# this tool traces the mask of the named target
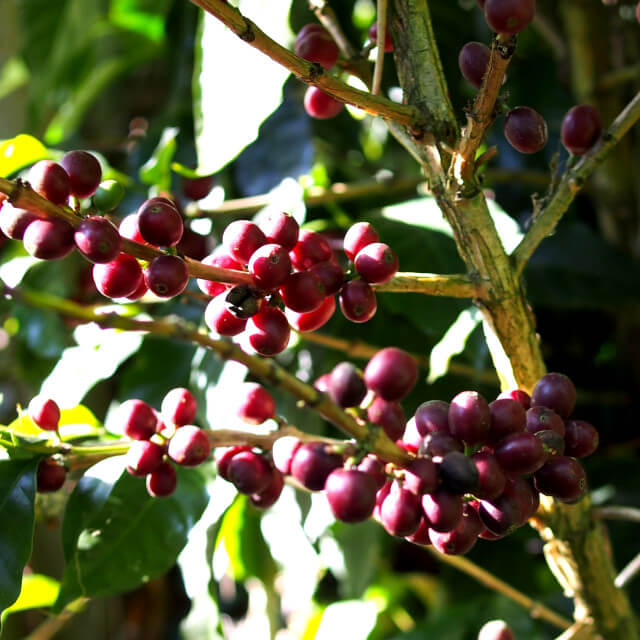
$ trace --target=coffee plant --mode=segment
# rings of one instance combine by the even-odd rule
[[[628,0],[460,0],[456,3],[421,0],[186,0],[41,3],[27,0],[0,5],[0,24],[19,34],[0,69],[0,102],[7,121],[0,126],[0,362],[0,452],[1,638],[138,638],[340,638],[382,640],[638,639],[640,550],[631,528],[640,520],[635,398],[640,380],[638,232],[639,78],[637,61],[640,5]]]

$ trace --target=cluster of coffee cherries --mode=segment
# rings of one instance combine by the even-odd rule
[[[329,243],[321,234],[299,228],[295,220],[285,213],[277,212],[267,216],[257,224],[247,220],[236,220],[225,228],[221,246],[203,260],[204,264],[238,270],[249,270],[255,286],[240,285],[233,287],[221,283],[198,279],[198,284],[203,292],[213,297],[205,309],[204,321],[211,330],[222,336],[235,336],[245,332],[251,347],[260,355],[271,356],[281,352],[288,344],[291,326],[300,331],[313,331],[326,324],[336,309],[335,294],[339,294],[340,307],[346,318],[354,322],[365,322],[373,316],[377,308],[376,295],[371,285],[389,281],[398,270],[398,258],[390,246],[379,242],[378,234],[368,222],[355,223],[345,234],[343,248],[359,278],[346,281],[343,270]]]
[[[545,147],[548,139],[548,130],[546,122],[542,115],[529,106],[518,106],[508,111],[505,117],[503,131],[508,143],[521,153],[529,154],[538,152]],[[574,106],[564,116],[561,129],[561,140],[567,151],[573,155],[582,155],[592,148],[600,136],[602,127],[598,111],[590,105],[583,104]],[[523,30],[531,21],[535,14],[536,5],[535,0],[478,0],[478,4],[483,8],[487,23],[496,33],[514,35]],[[490,48],[480,42],[468,42],[461,49],[458,58],[459,68],[464,78],[476,88],[480,88],[487,70],[490,56]]]
[[[318,63],[326,70],[332,69],[336,65],[339,55],[339,49],[329,32],[320,23],[310,23],[303,26],[298,33],[294,45],[294,50],[297,55],[309,61]],[[327,119],[335,117],[342,111],[344,104],[329,95],[317,87],[309,86],[305,93],[304,100],[304,108],[310,116],[319,119]],[[369,30],[369,40],[375,44],[377,37],[377,24],[373,23]],[[389,35],[385,33],[385,52],[393,51],[393,44]]]

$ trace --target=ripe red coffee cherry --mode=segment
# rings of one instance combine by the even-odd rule
[[[8,202],[3,202],[0,214],[0,230],[9,238],[18,240],[22,240],[26,229],[29,224],[35,220],[40,219],[38,215],[28,210],[15,207]]]
[[[540,114],[531,108],[525,106],[521,106],[513,109],[507,114],[504,123],[504,134],[507,140],[514,148],[522,153],[528,154],[535,153],[543,149],[547,142],[548,136],[548,131],[546,122]]]
[[[339,53],[338,47],[329,33],[322,25],[316,23],[312,23],[304,26],[297,35],[294,45],[294,49],[296,54],[301,57],[312,62],[317,62],[326,69],[332,68],[336,63]]]
[[[315,264],[308,270],[319,278],[324,286],[326,295],[331,296],[339,292],[344,282],[344,274],[342,269],[338,263],[332,259],[324,261]]]
[[[332,400],[342,408],[353,407],[358,406],[366,396],[367,389],[363,379],[353,364],[348,362],[342,362],[335,366],[331,372],[328,383],[328,393]]]
[[[331,472],[326,480],[325,487],[326,496],[333,514],[339,520],[352,523],[364,521],[372,515],[376,500],[376,485],[372,476],[358,469],[346,469],[338,468]]]
[[[276,288],[284,284],[291,272],[291,262],[287,250],[280,245],[273,243],[263,245],[252,254],[248,264],[248,269],[253,277],[256,284],[259,288],[268,291]]]
[[[500,33],[516,34],[523,30],[532,20],[535,14],[536,6],[536,0],[486,0],[484,7],[485,18],[493,31]]]
[[[65,482],[67,471],[64,465],[53,458],[44,458],[38,465],[36,476],[36,490],[41,493],[52,492],[59,490]]]
[[[299,226],[295,219],[289,214],[282,212],[274,212],[269,214],[259,222],[259,226],[267,238],[268,242],[278,244],[290,251],[294,248],[298,240],[299,232]]]
[[[541,493],[555,498],[561,501],[570,503],[579,500],[584,494],[586,490],[586,474],[580,462],[568,456],[556,456],[549,459],[534,475],[535,488]]]
[[[250,502],[256,507],[261,509],[265,509],[271,506],[277,501],[281,494],[284,486],[284,479],[283,474],[277,469],[272,467],[270,468],[271,474],[269,483],[264,489],[257,493],[251,494],[249,497]]]
[[[537,382],[533,390],[531,398],[531,406],[542,406],[547,407],[553,410],[563,418],[567,419],[575,407],[576,397],[576,391],[572,381],[566,375],[559,373],[548,373]]]
[[[431,493],[424,494],[421,499],[425,519],[430,528],[439,532],[445,532],[453,530],[461,520],[463,512],[463,503],[461,497],[451,493],[442,488],[440,488]]]
[[[573,106],[563,118],[561,129],[561,140],[568,152],[574,155],[580,155],[584,154],[593,146],[600,136],[602,129],[602,125],[600,115],[596,108],[585,104]]]
[[[133,213],[124,217],[121,221],[118,228],[119,233],[122,237],[141,244],[147,244],[140,232],[138,224],[138,217],[137,213]]]
[[[372,243],[360,250],[354,260],[354,266],[357,272],[365,282],[373,284],[380,284],[385,283],[392,279],[395,275],[398,269],[398,258],[394,251],[387,245],[383,243]]]
[[[254,252],[262,246],[267,244],[267,238],[261,230],[255,223],[245,220],[237,220],[228,225],[223,232],[222,242],[228,253],[231,257],[241,264],[248,264]]]
[[[455,396],[451,401],[448,418],[451,435],[470,444],[478,444],[483,442],[489,434],[491,423],[491,415],[487,401],[476,391],[463,391]]]
[[[142,269],[136,259],[128,254],[121,253],[118,257],[107,263],[94,265],[92,272],[93,279],[98,291],[107,297],[114,298],[119,298],[132,295],[140,286],[143,281],[143,274]]]
[[[515,636],[504,620],[493,620],[484,624],[482,628],[480,629],[477,640],[515,640]]]
[[[196,232],[192,229],[188,227],[184,227],[183,234],[178,244],[176,245],[178,252],[192,259],[201,261],[209,254],[210,248],[210,237]]]
[[[195,398],[191,392],[185,388],[173,388],[163,398],[161,406],[161,413],[163,418],[168,422],[178,426],[190,424],[194,421],[197,409],[197,403]]]
[[[367,409],[367,417],[369,421],[382,427],[388,437],[394,441],[402,437],[406,423],[406,418],[405,413],[401,405],[397,402],[393,402],[387,401],[380,397],[376,396]]]
[[[225,299],[225,293],[217,296],[210,301],[205,309],[204,318],[205,323],[210,330],[220,335],[229,337],[237,335],[243,332],[246,327],[247,322],[247,318],[240,318],[228,309]]]
[[[411,460],[404,468],[404,477],[403,488],[408,490],[417,495],[422,495],[426,493],[431,493],[437,489],[439,480],[438,473],[438,468],[431,458],[425,457],[418,457]]]
[[[256,425],[261,424],[267,420],[275,417],[275,402],[271,394],[261,384],[250,382],[246,382],[239,387],[238,392],[238,400],[236,403],[236,414],[245,422]]]
[[[59,162],[69,176],[71,193],[78,198],[86,198],[92,196],[96,191],[100,183],[102,176],[102,172],[100,164],[95,156],[90,153],[78,150],[67,152]]]
[[[298,241],[290,253],[291,262],[294,268],[300,271],[306,270],[318,263],[327,261],[332,259],[333,253],[329,244],[325,238],[319,233],[303,229],[299,231]]]
[[[207,435],[203,430],[194,425],[184,425],[178,429],[169,441],[167,453],[172,460],[183,466],[191,467],[199,465],[208,458],[211,448]]]
[[[74,237],[75,244],[81,253],[90,261],[96,263],[106,263],[112,261],[120,254],[121,248],[121,237],[115,226],[108,219],[97,216],[90,216],[82,221],[75,230]]]
[[[72,226],[62,219],[56,218],[49,219],[36,219],[29,224],[24,231],[23,238],[24,246],[28,253],[34,257],[46,260],[59,259],[66,256],[74,249],[74,230]]]
[[[33,165],[30,169],[28,173],[27,179],[33,190],[43,197],[55,204],[66,204],[71,190],[71,186],[69,176],[61,165],[55,162],[47,160],[42,160]]]
[[[385,471],[385,465],[378,457],[373,454],[367,454],[363,460],[358,464],[357,468],[362,471],[370,475],[373,479],[377,490],[381,489],[385,484],[387,477]]]
[[[449,425],[448,421],[449,403],[439,400],[430,400],[419,405],[414,414],[416,428],[420,436],[425,436],[431,433],[440,432],[449,433]]]
[[[411,391],[417,381],[418,369],[414,358],[405,351],[395,347],[388,347],[377,352],[369,361],[364,372],[364,377],[367,387],[384,399],[390,401],[401,400]]]
[[[228,467],[231,460],[235,455],[243,451],[251,451],[251,447],[246,445],[237,445],[228,448],[216,459],[216,463],[218,474],[219,476],[228,481],[229,480],[228,473]]]
[[[184,228],[182,217],[173,203],[165,198],[153,198],[144,202],[138,209],[138,227],[141,235],[145,241],[153,245],[167,247],[176,245],[181,239]]]
[[[385,33],[384,46],[384,51],[388,53],[393,51],[394,47],[392,39],[388,29]],[[369,38],[374,45],[377,41],[378,29],[377,22],[374,22],[370,27],[368,33]]]
[[[146,440],[135,440],[130,446],[125,457],[126,468],[129,473],[135,476],[144,476],[157,470],[162,462],[164,453],[164,447],[154,442]]]
[[[275,307],[264,306],[258,313],[249,318],[246,328],[249,342],[255,351],[259,354],[267,357],[275,355],[282,352],[287,347],[290,336],[290,328],[284,313]]]
[[[456,527],[449,532],[438,532],[429,528],[429,538],[434,547],[442,553],[450,555],[459,555],[467,553],[475,544],[478,538],[478,534],[484,530],[484,526],[481,521],[476,511],[470,505],[466,504],[463,508],[463,513],[461,518]]]
[[[55,401],[42,395],[37,395],[30,400],[28,407],[28,412],[29,416],[37,426],[44,430],[57,431],[60,418],[60,409]]]
[[[361,323],[366,322],[374,316],[377,309],[377,301],[375,293],[369,284],[361,280],[351,280],[345,284],[340,292],[339,299],[340,307],[345,317],[352,322]]]
[[[639,2],[636,7],[636,18],[639,23],[640,23],[640,2]]]
[[[309,86],[305,92],[304,101],[304,106],[308,115],[317,119],[329,119],[338,115],[342,110],[344,106],[343,102],[338,101],[320,89],[314,86]]]
[[[486,439],[487,442],[497,442],[506,436],[512,433],[522,432],[525,428],[526,422],[526,413],[522,404],[510,398],[499,398],[489,404],[489,408],[491,416],[491,426]]]
[[[226,474],[228,479],[236,488],[241,493],[249,495],[259,493],[267,489],[272,479],[272,469],[263,455],[250,451],[240,451],[231,458],[227,466]]]
[[[210,192],[214,185],[215,181],[214,175],[207,175],[194,178],[184,178],[182,184],[182,190],[185,197],[195,201],[205,198]]]
[[[310,271],[300,271],[290,275],[279,290],[279,292],[286,306],[296,312],[302,313],[306,313],[314,311],[320,307],[324,301],[326,296],[326,292],[323,284],[319,277]]]
[[[522,433],[514,433],[506,437],[497,444],[494,448],[494,453],[497,460],[503,470],[508,474],[516,476],[523,476],[537,471],[545,462],[547,457],[543,447],[541,441],[530,433],[524,432]]]
[[[163,298],[169,298],[180,294],[187,286],[189,279],[189,274],[185,261],[177,256],[171,255],[162,255],[153,259],[144,271],[144,278],[147,288],[156,295]]]
[[[172,464],[167,461],[163,461],[155,471],[147,475],[146,480],[146,487],[149,494],[154,497],[165,497],[174,493],[177,485],[177,474]]]
[[[335,311],[336,305],[335,300],[333,296],[328,296],[318,308],[313,311],[304,313],[299,313],[287,308],[285,313],[290,325],[297,331],[306,332],[314,331],[326,324],[333,315]]]
[[[156,432],[157,416],[151,407],[144,401],[137,399],[126,400],[120,407],[117,416],[117,421],[122,427],[123,434],[135,440],[147,440]]]
[[[387,532],[395,536],[405,536],[412,535],[418,529],[422,516],[420,505],[420,498],[415,494],[394,482],[391,486],[389,492],[380,504],[379,513],[380,521]]]
[[[471,459],[475,465],[478,472],[478,485],[473,493],[477,498],[489,500],[495,499],[503,492],[506,485],[506,477],[495,456],[489,451],[481,450],[471,454]]]
[[[565,449],[564,453],[568,456],[579,458],[585,457],[590,455],[597,449],[599,442],[599,436],[598,432],[593,425],[585,421],[579,420],[572,420],[566,423],[565,438]]]
[[[523,515],[522,506],[514,496],[504,493],[492,500],[483,500],[479,502],[478,513],[483,524],[487,530],[497,536],[502,536],[510,534],[521,525]]]
[[[506,398],[514,400],[520,403],[524,408],[526,412],[530,407],[530,398],[529,394],[522,390],[518,389],[513,389],[502,392],[498,395],[497,399],[501,399]]]
[[[479,89],[482,83],[483,78],[486,72],[490,56],[490,48],[481,42],[468,42],[461,48],[458,58],[458,64],[461,72],[464,78],[475,87]]]
[[[220,245],[211,254],[205,257],[202,261],[205,265],[240,271],[244,271],[243,265],[238,262],[228,255],[224,246]],[[224,283],[201,279],[197,279],[197,284],[201,291],[213,297],[218,295],[229,288],[231,286]]]
[[[328,445],[320,442],[312,442],[303,444],[296,450],[291,461],[290,471],[292,476],[305,487],[312,491],[318,491],[323,489],[328,476],[333,470],[342,466],[342,458],[339,454],[331,452]]]
[[[345,253],[350,260],[354,260],[355,256],[364,248],[370,244],[378,242],[379,238],[378,234],[371,224],[367,222],[359,222],[354,224],[349,228],[344,237],[343,246]]]

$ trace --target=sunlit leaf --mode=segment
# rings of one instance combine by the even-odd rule
[[[2,613],[2,622],[10,614],[20,611],[38,608],[51,607],[55,601],[59,592],[60,583],[53,578],[42,574],[28,574],[23,577],[20,593],[18,599],[8,608]]]
[[[0,177],[8,177],[17,171],[32,164],[41,159],[47,158],[49,154],[45,146],[37,139],[32,136],[24,134],[21,134],[13,138],[0,141]]]
[[[179,132],[178,128],[172,127],[164,130],[157,146],[149,160],[140,169],[139,174],[142,181],[149,185],[155,186],[161,190],[169,190],[171,186],[171,164],[177,148],[177,137]]]

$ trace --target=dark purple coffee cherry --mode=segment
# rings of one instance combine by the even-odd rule
[[[57,205],[66,204],[71,191],[71,186],[69,176],[61,165],[55,162],[47,160],[42,160],[33,165],[28,172],[27,180],[34,191],[43,197]]]
[[[176,430],[176,431],[169,441],[167,452],[169,457],[175,462],[183,466],[190,467],[197,466],[206,460],[210,453],[211,447],[206,433],[201,429],[194,425],[185,425]]]
[[[586,492],[586,475],[583,467],[576,459],[566,456],[556,456],[549,459],[534,475],[535,488],[541,493],[555,498],[561,501],[570,503],[578,501]]]
[[[308,270],[319,278],[323,285],[327,296],[332,296],[340,291],[344,283],[344,274],[342,269],[338,263],[332,259],[314,264]]]
[[[60,462],[53,458],[49,457],[41,460],[38,465],[36,476],[36,490],[41,493],[53,492],[59,490],[63,485],[65,481],[67,473],[66,467]]]
[[[478,634],[477,640],[515,640],[515,636],[511,629],[508,626],[504,620],[493,620],[484,624]]]
[[[326,298],[326,291],[322,282],[317,275],[309,271],[301,271],[289,275],[284,284],[280,287],[279,292],[286,307],[296,312],[303,313],[311,312],[319,308]]]
[[[564,438],[565,430],[565,424],[561,417],[553,410],[545,406],[532,406],[526,413],[526,431],[533,434],[545,430],[552,430]]]
[[[402,437],[406,423],[406,418],[405,413],[402,407],[398,402],[388,401],[376,396],[367,409],[367,417],[369,421],[382,427],[388,437],[394,441]]]
[[[209,194],[215,183],[215,179],[214,175],[206,175],[192,178],[184,178],[182,182],[182,191],[186,198],[196,201],[203,199]]]
[[[473,492],[473,495],[480,499],[491,500],[497,498],[504,490],[506,483],[506,477],[495,456],[489,451],[481,450],[471,454],[471,459],[477,469],[478,475],[478,484],[476,488]]]
[[[339,301],[340,307],[344,316],[349,320],[353,322],[360,323],[366,322],[375,315],[377,308],[377,301],[375,293],[371,286],[367,283],[361,280],[352,280],[344,284],[340,292]]]
[[[106,297],[115,298],[120,298],[132,295],[140,286],[144,282],[142,269],[136,259],[128,254],[122,253],[113,260],[107,263],[94,265],[92,271],[92,276],[97,289],[101,293]]]
[[[96,157],[90,153],[78,150],[67,152],[59,162],[69,176],[70,182],[71,193],[78,198],[86,198],[92,196],[96,191],[100,183],[102,176],[102,172],[100,164]]]
[[[522,31],[532,20],[535,14],[536,8],[536,0],[486,0],[484,8],[485,18],[491,29],[497,33],[516,34]]]
[[[269,482],[266,487],[259,492],[249,495],[250,502],[256,507],[262,509],[266,509],[273,505],[277,501],[281,494],[284,486],[284,476],[279,470],[273,467],[270,467],[271,474]]]
[[[564,438],[565,446],[564,454],[576,458],[581,458],[589,456],[597,449],[599,442],[599,435],[594,426],[587,422],[582,420],[571,420],[566,423],[565,434]]]
[[[433,529],[429,529],[429,538],[434,547],[442,553],[450,555],[459,555],[467,553],[474,546],[478,538],[478,534],[485,528],[474,508],[468,505],[464,505],[462,516],[455,528],[448,532],[438,532]]]
[[[520,504],[515,497],[504,493],[492,500],[481,500],[478,510],[478,514],[484,526],[492,533],[498,536],[508,535],[520,526],[522,520],[523,512]]]
[[[529,518],[533,516],[539,507],[539,493],[535,488],[531,479],[519,477],[521,478],[508,478],[505,487],[504,495],[513,499],[518,505],[521,512],[521,516],[518,524],[521,525],[525,524]]]
[[[280,245],[290,252],[293,249],[298,241],[299,233],[299,226],[295,219],[289,214],[282,212],[272,212],[259,221],[259,226],[267,238],[268,242]]]
[[[146,486],[148,494],[154,497],[166,497],[174,493],[177,485],[177,475],[174,467],[169,461],[163,461],[156,470],[146,476]]]
[[[486,439],[487,443],[494,443],[511,434],[521,432],[525,429],[526,421],[526,416],[524,408],[518,401],[508,398],[499,398],[488,404],[491,416],[491,426]]]
[[[60,410],[58,404],[52,399],[42,395],[36,395],[30,400],[27,411],[29,416],[38,427],[44,430],[53,431],[57,431],[60,419]]]
[[[330,34],[321,24],[315,23],[309,23],[302,27],[295,38],[294,49],[296,54],[301,57],[312,62],[316,62],[326,69],[332,68],[336,63],[339,53],[338,47]]]
[[[463,503],[461,497],[450,492],[443,488],[439,488],[431,493],[424,494],[422,497],[422,507],[425,519],[429,527],[434,530],[440,532],[445,532],[452,531],[458,524],[462,518],[463,510]]]
[[[348,362],[342,362],[335,366],[330,375],[328,383],[328,393],[332,400],[342,408],[353,407],[358,406],[364,399],[368,390],[362,376],[353,364]]]
[[[156,295],[163,298],[171,298],[183,292],[187,285],[189,280],[189,275],[186,263],[182,258],[172,255],[162,255],[153,259],[144,271],[144,278],[146,286]]]
[[[450,434],[442,431],[437,431],[426,435],[419,444],[419,455],[429,456],[433,458],[437,461],[452,451],[464,452],[464,446],[462,442]]]
[[[417,495],[434,492],[437,489],[439,480],[438,471],[438,467],[430,458],[424,457],[416,457],[404,466],[404,471],[403,488],[408,490]]]
[[[144,401],[137,399],[126,400],[120,407],[117,416],[117,421],[121,426],[123,434],[135,440],[148,440],[156,431],[157,417],[152,408]]]
[[[420,523],[417,530],[412,534],[408,536],[405,536],[405,540],[421,546],[430,546],[431,542],[429,538],[429,528],[427,523],[424,517],[421,517]]]
[[[469,444],[478,444],[485,441],[490,431],[491,421],[491,415],[488,403],[477,391],[463,391],[455,396],[451,401],[448,416],[450,433],[455,437]]]
[[[226,472],[227,479],[234,485],[239,492],[247,495],[258,494],[267,489],[272,480],[272,467],[263,455],[250,451],[240,451],[230,459]]]
[[[24,229],[23,240],[24,246],[28,253],[34,257],[45,260],[59,259],[69,254],[74,249],[74,229],[70,224],[59,218],[35,219]]]
[[[564,455],[565,451],[565,438],[554,431],[550,429],[535,432],[534,436],[539,439],[543,446],[547,459],[552,456],[560,455]]]
[[[169,423],[179,426],[192,424],[195,418],[197,409],[197,403],[195,397],[188,389],[179,387],[171,389],[164,397],[161,404],[161,413],[163,418]]]
[[[458,64],[463,77],[475,87],[479,89],[482,84],[482,80],[486,72],[490,56],[490,49],[485,44],[478,42],[468,42],[461,48],[458,58]]]
[[[544,376],[536,383],[531,396],[531,407],[542,406],[552,409],[564,419],[568,418],[571,414],[575,406],[576,400],[576,392],[574,384],[566,375],[559,373],[549,373]]]
[[[303,444],[297,449],[291,462],[291,475],[306,488],[312,491],[318,491],[323,489],[328,476],[333,470],[342,466],[342,457],[338,454],[331,451],[329,446],[320,442],[313,442]]]
[[[184,228],[182,217],[173,203],[169,199],[156,197],[149,199],[142,204],[137,211],[138,217],[138,225],[141,236],[147,242],[155,246],[169,247],[178,244],[182,236]]]
[[[429,400],[418,406],[414,415],[416,427],[421,436],[426,436],[431,433],[440,432],[445,433],[449,433],[449,424],[448,419],[449,407],[449,403],[439,400]]]
[[[453,494],[458,494],[473,493],[478,487],[479,476],[478,471],[473,461],[463,453],[457,451],[453,451],[443,456],[439,466],[439,474],[441,481],[442,487]]]
[[[218,475],[229,482],[228,468],[233,457],[241,452],[252,451],[251,447],[247,445],[236,445],[228,448],[217,458],[216,463]]]
[[[402,537],[414,534],[420,523],[422,516],[419,497],[414,493],[400,486],[397,482],[393,482],[388,493],[380,505],[379,514],[380,520],[383,526],[389,534]]]
[[[373,478],[377,491],[383,487],[386,482],[387,478],[385,471],[385,465],[378,457],[373,454],[367,454],[360,462],[356,468],[368,474]]]
[[[0,230],[9,238],[18,240],[22,240],[26,229],[29,224],[34,221],[40,219],[39,215],[31,211],[24,209],[15,207],[8,202],[4,202],[0,211]]]
[[[359,522],[367,519],[372,515],[376,499],[376,484],[373,477],[365,472],[354,468],[350,469],[339,468],[332,471],[326,479],[325,488],[326,495],[332,512],[337,519],[346,522]]]
[[[404,350],[394,347],[387,347],[377,352],[369,361],[364,372],[364,379],[368,388],[387,401],[397,401],[407,396],[416,384],[418,373],[418,369],[414,358]]]
[[[548,137],[548,131],[546,122],[542,116],[532,108],[524,106],[520,106],[513,109],[507,113],[504,123],[504,134],[508,142],[518,151],[525,154],[530,154],[538,152],[545,147]]]
[[[134,476],[144,476],[157,470],[163,460],[164,452],[164,447],[154,442],[147,440],[133,440],[125,457],[126,470]]]
[[[110,262],[116,258],[120,253],[121,249],[121,237],[116,227],[108,219],[97,216],[90,216],[82,221],[75,230],[74,239],[76,246],[83,255],[90,261],[96,263],[105,263]]]
[[[211,246],[210,237],[202,234],[198,233],[189,227],[184,227],[183,234],[180,241],[176,246],[179,253],[187,257],[200,261],[204,259],[209,254]]]
[[[563,119],[561,129],[561,140],[568,152],[574,155],[583,155],[594,145],[600,136],[602,129],[602,125],[599,111],[593,106],[583,104],[572,107],[566,114]]]
[[[352,225],[348,230],[345,235],[343,243],[343,248],[348,258],[353,261],[355,257],[362,249],[371,244],[378,242],[379,236],[373,226],[368,222],[359,222]]]
[[[530,433],[523,432],[511,434],[500,441],[494,448],[494,454],[500,465],[505,472],[510,475],[526,475],[535,472],[545,463],[547,457],[540,440]]]

